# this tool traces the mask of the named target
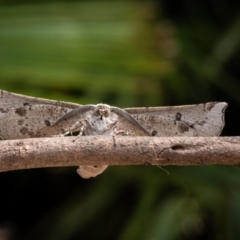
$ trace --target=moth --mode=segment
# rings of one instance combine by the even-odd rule
[[[210,102],[202,104],[192,105],[161,107],[128,108],[122,109],[104,104],[90,105],[80,105],[75,103],[51,100],[27,96],[22,95],[0,90],[0,136],[4,139],[16,139],[57,136],[64,136],[70,133],[79,132],[79,136],[92,135],[152,136],[162,137],[177,136],[218,136],[221,132],[225,124],[224,115],[227,103],[223,102]],[[103,172],[107,167],[107,165],[98,165],[96,166],[79,166],[77,173],[84,178],[95,177]]]

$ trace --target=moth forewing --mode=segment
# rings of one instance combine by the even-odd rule
[[[56,129],[50,129],[53,131],[49,131],[46,127],[49,123],[51,124],[71,110],[82,105],[73,103],[60,101],[51,100],[40,98],[32,97],[0,90],[0,136],[5,139],[12,139],[32,137],[48,136],[59,135],[56,131]]]
[[[73,109],[82,105],[74,103],[68,102],[67,102],[52,100],[41,98],[27,96],[13,93],[2,90],[0,90],[0,118],[4,117],[7,112],[11,109],[13,108],[17,108],[27,106],[29,106],[41,104],[56,106],[72,109]]]
[[[218,136],[221,132],[225,124],[224,115],[227,103],[223,102],[209,102],[209,103],[194,105],[177,106],[169,107],[161,107],[139,108],[123,109],[132,115],[147,131],[154,133],[151,135],[164,136]]]
[[[10,109],[7,113],[5,113],[4,117],[0,118],[0,136],[4,139],[18,139],[36,137],[44,137],[58,135],[60,134],[59,130],[48,127],[53,124],[62,116],[71,111],[71,109],[63,107],[51,105],[39,104],[40,105],[27,106],[18,108],[14,108]]]

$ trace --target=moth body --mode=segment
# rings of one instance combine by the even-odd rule
[[[110,108],[111,107],[105,104],[97,104],[94,110],[89,112],[90,113],[86,114],[86,118],[84,122],[84,135],[113,135],[114,133],[114,127],[116,126],[118,118],[117,114],[111,112]]]

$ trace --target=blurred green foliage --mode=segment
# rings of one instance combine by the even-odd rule
[[[171,0],[151,1],[7,1],[1,0],[0,5],[0,89],[40,97],[76,102],[83,104],[103,102],[121,107],[189,104],[212,101],[225,101],[229,103],[227,111],[224,135],[240,135],[239,124],[240,86],[239,57],[240,33],[239,3],[230,1],[177,1]],[[0,228],[0,239],[36,240],[95,239],[144,240],[167,239],[239,239],[240,193],[240,172],[238,166],[228,166],[167,167],[168,174],[157,167],[149,166],[119,167],[109,167],[105,173],[95,179],[85,180],[78,177],[74,168],[64,168],[29,170],[4,173],[0,174],[1,199]]]
[[[137,3],[118,2],[96,3],[83,2],[69,4],[61,3],[7,6],[0,9],[0,43],[1,47],[0,66],[0,76],[2,80],[14,86],[22,85],[21,90],[32,88],[30,94],[37,95],[40,89],[49,89],[49,97],[56,97],[59,92],[63,92],[62,99],[69,92],[75,92],[75,100],[84,103],[104,101],[112,102],[117,105],[137,105],[140,100],[147,105],[153,105],[159,98],[159,90],[158,77],[168,74],[172,68],[172,63],[160,57],[152,40],[152,31],[140,24],[142,20],[138,13],[143,10]],[[51,90],[55,88],[55,94]]]

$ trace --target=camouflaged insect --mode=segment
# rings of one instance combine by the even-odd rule
[[[173,136],[218,136],[221,132],[225,124],[224,117],[224,113],[227,106],[226,102],[211,102],[203,104],[167,107],[130,108],[122,109],[104,104],[90,105],[86,105],[82,106],[78,104],[32,97],[11,93],[6,91],[0,90],[0,136],[4,139],[15,139],[56,136],[64,136],[70,133],[77,132],[81,135],[104,135],[143,136],[156,136],[160,137]],[[77,171],[79,175],[85,178],[95,177],[103,172],[107,168],[107,164],[97,166],[80,166]]]

